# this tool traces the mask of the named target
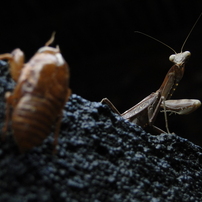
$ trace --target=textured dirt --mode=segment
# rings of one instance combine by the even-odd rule
[[[57,154],[52,154],[53,134],[50,134],[44,141],[41,146],[34,148],[29,152],[25,154],[19,154],[18,149],[12,137],[8,136],[5,142],[0,141],[0,201],[22,202],[29,201],[68,201],[75,202],[80,201],[84,202],[121,201],[147,201],[151,202],[164,201],[202,201],[202,149],[193,143],[174,134],[162,134],[158,136],[152,135],[144,131],[138,126],[127,121],[110,111],[108,107],[100,103],[88,101],[77,95],[73,94],[64,108],[61,129],[58,141],[57,150]],[[14,87],[14,83],[11,79],[7,71],[7,63],[1,62],[0,75],[0,114],[1,128],[4,121],[4,93],[10,90]]]

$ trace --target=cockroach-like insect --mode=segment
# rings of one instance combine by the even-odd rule
[[[54,125],[55,137],[54,146],[56,146],[61,120],[62,110],[71,93],[69,86],[69,66],[61,55],[59,47],[54,48],[49,46],[54,40],[54,32],[49,40],[44,47],[40,48],[34,56],[24,65],[24,53],[19,49],[15,49],[13,52],[0,55],[0,59],[7,59],[10,65],[10,72],[13,79],[16,83],[16,86],[13,92],[7,92],[5,96],[6,98],[6,118],[5,125],[3,129],[4,135],[8,130],[10,124],[14,138],[19,148],[20,152],[25,152],[36,146],[40,145],[45,138],[49,135],[52,130],[52,126]]]
[[[137,104],[128,110],[121,114],[110,101],[106,98],[102,99],[101,103],[105,103],[111,107],[113,111],[120,115],[124,118],[141,126],[144,128],[149,128],[154,130],[160,133],[165,132],[157,127],[153,125],[156,119],[158,113],[163,106],[167,132],[170,133],[168,126],[167,116],[166,112],[168,111],[173,113],[184,114],[190,113],[200,107],[201,103],[199,100],[193,100],[195,99],[189,100],[185,99],[181,100],[169,100],[179,83],[183,76],[184,72],[185,65],[189,58],[191,54],[189,51],[182,52],[184,46],[189,36],[202,14],[202,12],[191,29],[182,46],[180,53],[176,53],[174,49],[162,42],[148,35],[141,32],[135,32],[140,33],[149,37],[165,45],[175,52],[175,53],[169,57],[169,60],[174,63],[174,64],[167,73],[160,88],[155,92],[152,93]]]

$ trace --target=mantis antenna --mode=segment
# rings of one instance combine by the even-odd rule
[[[176,55],[177,53],[175,50],[165,43],[149,35],[139,31],[135,31],[133,32],[138,33],[146,36],[154,40],[155,40],[160,43],[164,45],[170,49],[171,49]],[[186,43],[190,35],[198,22],[202,14],[202,12],[197,19],[189,32],[182,45],[181,50],[181,54],[182,52],[182,51],[184,47],[184,46]]]
[[[202,14],[202,13],[201,13],[195,22],[187,36],[181,48],[181,53],[183,49],[185,44],[187,41],[189,37],[196,25],[200,18]]]
[[[146,36],[154,40],[155,40],[160,43],[164,45],[170,49],[176,54],[178,53],[175,51],[175,50],[165,43],[149,35],[139,31],[135,31],[133,32],[138,33]]]

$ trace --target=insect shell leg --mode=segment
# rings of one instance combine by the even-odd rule
[[[16,49],[10,53],[7,53],[0,55],[0,60],[8,60],[8,62],[10,66],[10,71],[12,78],[16,83],[20,75],[22,67],[23,67],[24,61],[24,54],[20,49]]]

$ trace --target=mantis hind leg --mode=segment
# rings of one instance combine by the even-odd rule
[[[160,109],[160,107],[162,107],[163,105],[164,111],[165,122],[165,126],[168,134],[169,133],[170,133],[168,126],[167,114],[165,108],[166,110],[165,100],[164,96],[161,96],[160,93],[157,93],[156,101],[157,99],[158,101],[156,105],[157,106],[150,105],[152,106],[148,107],[148,116],[149,126],[153,128],[153,129],[159,133],[164,133],[166,132],[157,127],[153,125],[153,124]]]
[[[165,125],[167,132],[168,133],[170,133],[168,125],[168,122],[166,110],[165,98],[163,96],[162,98],[162,103],[164,110],[162,111],[164,111]]]
[[[113,112],[121,116],[121,114],[117,109],[108,98],[103,98],[101,101],[102,104],[106,104],[111,108]]]

